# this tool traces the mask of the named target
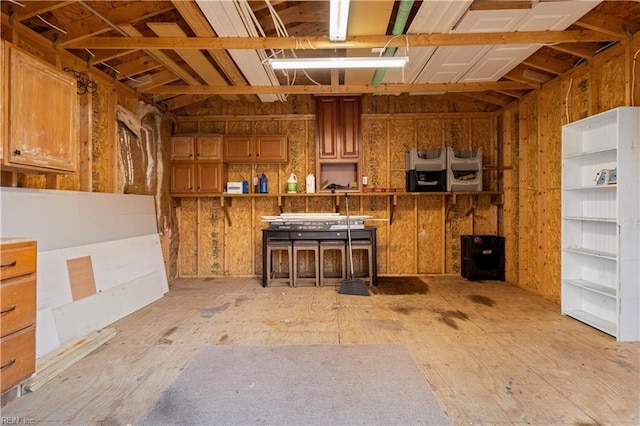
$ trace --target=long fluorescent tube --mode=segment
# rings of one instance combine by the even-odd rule
[[[409,60],[409,57],[338,57],[334,58],[274,58],[267,60],[274,70],[299,69],[324,69],[347,68],[399,68],[404,67]]]
[[[347,32],[349,8],[349,0],[331,0],[330,3],[329,41],[345,41]]]

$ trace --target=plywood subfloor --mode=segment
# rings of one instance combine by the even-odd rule
[[[258,278],[208,279],[179,279],[173,282],[167,296],[113,324],[118,334],[94,352],[36,391],[8,403],[2,410],[2,416],[56,424],[137,424],[169,385],[204,345],[260,345],[401,343],[407,345],[421,370],[455,424],[640,424],[640,343],[619,344],[612,338],[574,320],[560,315],[559,306],[509,284],[494,281],[471,282],[455,277],[438,277],[398,284],[398,278],[382,282],[371,297],[338,295],[335,287],[313,288],[260,287]]]

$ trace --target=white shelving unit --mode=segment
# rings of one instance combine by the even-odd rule
[[[562,135],[562,312],[615,337],[620,341],[640,341],[640,124],[640,107],[620,107],[563,126]],[[596,176],[602,170],[617,170],[617,183],[597,183]]]

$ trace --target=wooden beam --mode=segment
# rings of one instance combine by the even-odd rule
[[[71,4],[77,3],[75,1],[31,1],[27,2],[21,2],[25,7],[14,6],[14,20],[21,21],[32,18],[45,13],[53,11]]]
[[[506,99],[499,96],[488,94],[490,93],[478,93],[473,92],[469,93],[462,93],[462,95],[471,98],[483,101],[484,102],[494,104],[503,107],[509,104],[514,101],[511,99]]]
[[[627,34],[623,28],[627,28],[631,33],[635,33],[640,28],[634,21],[624,20],[614,16],[594,11],[592,11],[577,21],[574,25],[587,29],[600,32],[615,37],[627,37]]]
[[[584,58],[589,59],[595,56],[597,52],[601,47],[598,43],[594,43],[572,44],[564,43],[559,44],[552,44],[548,46],[549,48],[563,52],[568,53],[572,55]]]
[[[166,68],[190,85],[199,85],[201,84],[198,79],[193,76],[160,50],[149,50],[147,53],[152,56]],[[122,25],[120,28],[127,34],[132,37],[138,37],[143,35],[131,25]]]
[[[220,86],[206,86],[196,87],[175,85],[159,87],[154,89],[140,90],[141,93],[165,94],[206,94],[211,95],[234,94],[292,94],[337,93],[393,93],[416,92],[476,92],[488,90],[506,90],[535,89],[537,85],[529,81],[525,83],[504,81],[498,82],[464,83],[438,83],[416,84],[382,84],[378,86],[366,85],[341,85],[336,87],[332,85],[305,85],[283,86],[252,86],[242,87]]]
[[[200,50],[176,49],[176,53],[198,74],[201,79],[209,85],[225,85],[228,83]],[[178,37],[182,38],[187,36],[177,23],[148,23],[147,25],[153,32],[162,37]],[[238,100],[237,96],[233,95],[226,97],[227,100]]]
[[[538,54],[534,54],[528,58],[523,61],[522,64],[547,72],[557,75],[563,74],[571,69],[571,63],[548,56]]]
[[[149,56],[142,56],[138,58],[115,66],[112,68],[117,69],[119,73],[116,77],[119,81],[130,77],[136,75],[159,68],[162,65],[153,58]]]
[[[111,25],[130,24],[146,20],[152,17],[173,10],[164,2],[151,2],[144,1],[140,2],[122,2],[123,6],[112,9],[99,16],[93,15],[86,19],[77,20],[61,28],[67,33],[62,33],[53,29],[40,34],[53,41],[54,33],[57,37],[58,45],[64,47],[66,43],[80,42],[84,39],[115,30]],[[88,7],[88,10],[93,11],[92,7]],[[78,3],[86,7],[85,3]],[[118,49],[112,45],[111,49]],[[135,17],[134,21],[131,17]]]
[[[412,47],[438,46],[533,44],[607,42],[621,39],[590,30],[568,30],[566,31],[548,31],[480,33],[420,34],[401,37],[384,35],[360,36],[349,37],[343,42],[332,42],[323,36],[298,38],[294,37],[225,37],[221,38],[203,37],[146,37],[134,38],[112,37],[93,37],[68,43],[63,47],[70,48],[113,49],[125,48],[132,49],[274,49],[332,49],[386,47],[405,47],[407,43]]]
[[[176,9],[181,15],[185,21],[190,27],[196,36],[201,37],[217,37],[211,28],[211,24],[208,22],[195,2],[189,2],[181,0],[173,0],[172,2]],[[246,86],[247,82],[242,73],[240,72],[235,63],[227,52],[222,50],[208,50],[209,53],[220,68],[222,72],[234,86]]]

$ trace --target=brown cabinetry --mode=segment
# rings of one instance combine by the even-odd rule
[[[318,148],[317,161],[317,175],[319,179],[319,189],[323,191],[325,186],[334,184],[352,191],[360,191],[360,176],[361,172],[360,153],[361,136],[360,123],[360,96],[319,96],[316,103],[317,131]]]
[[[278,135],[257,135],[253,136],[247,135],[232,135],[224,137],[224,152],[223,157],[225,162],[230,163],[286,163],[288,159],[288,149],[286,136]]]
[[[9,240],[0,243],[0,260],[1,264],[0,277],[0,310],[1,314],[0,333],[0,391],[3,392],[31,376],[35,371],[35,344],[36,302],[36,241],[23,241],[17,242]]]
[[[76,171],[78,159],[78,107],[77,82],[71,75],[23,51],[8,43],[3,42],[3,73],[6,90],[2,115],[4,124],[2,149],[0,153],[2,168],[6,170],[24,170],[37,172],[64,173]]]
[[[222,135],[180,135],[172,137],[171,156],[171,194],[193,194],[222,193],[226,176],[226,167],[222,160]]]

